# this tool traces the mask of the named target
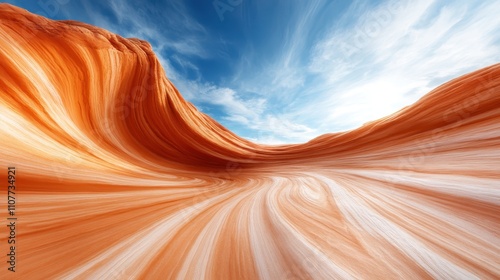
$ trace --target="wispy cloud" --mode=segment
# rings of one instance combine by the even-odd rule
[[[184,5],[182,1],[175,0],[166,2],[167,7],[155,5],[150,3],[132,4],[126,1],[111,0],[103,3],[112,13],[113,17],[103,13],[92,4],[85,2],[83,3],[88,15],[93,23],[120,34],[126,37],[134,37],[146,40],[153,44],[156,49],[163,51],[169,50],[178,54],[205,58],[211,55],[203,45],[204,41],[209,35],[202,25],[198,23],[196,19],[192,18]],[[113,22],[113,18],[116,18],[117,22]],[[160,8],[163,12],[158,11]]]
[[[496,62],[500,57],[500,46],[498,42],[500,35],[496,31],[500,29],[499,6],[493,1],[485,2],[409,1],[399,5],[394,2],[385,3],[374,10],[357,12],[362,15],[357,23],[351,28],[343,30],[332,30],[332,34],[317,43],[308,68],[317,73],[320,82],[321,98],[314,100],[325,111],[330,108],[324,123],[319,126],[324,130],[335,129],[331,124],[352,128],[374,119],[382,117],[412,103],[433,88],[453,77]],[[309,111],[314,105],[304,107]],[[328,90],[332,94],[323,94]]]
[[[292,122],[287,117],[283,115],[272,113],[267,107],[267,99],[262,98],[258,95],[254,96],[246,96],[238,93],[232,89],[220,87],[210,84],[191,81],[184,81],[177,86],[188,96],[196,95],[194,99],[199,106],[205,108],[209,105],[220,110],[217,114],[221,122],[226,125],[232,125],[232,129],[239,134],[251,140],[266,144],[279,144],[288,143],[282,139],[310,139],[315,131],[304,125]]]
[[[368,2],[352,4],[342,17],[323,23],[331,28],[308,45],[304,43],[304,37],[315,28],[315,21],[295,19],[300,25],[299,32],[289,37],[290,41],[283,45],[282,55],[257,75],[243,79],[238,90],[260,92],[270,101],[277,100],[281,108],[269,107],[263,114],[273,113],[285,122],[303,125],[314,129],[311,133],[279,135],[276,131],[275,137],[282,140],[292,142],[329,132],[353,129],[365,123],[390,114],[414,102],[435,87],[454,77],[497,62],[500,58],[500,6],[494,1],[430,1],[387,1],[376,6]],[[302,7],[304,16],[316,18],[323,7]],[[255,87],[256,80],[261,83]],[[242,80],[241,73],[237,80]]]

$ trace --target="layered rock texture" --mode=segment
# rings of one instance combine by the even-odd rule
[[[7,4],[0,4],[0,150],[1,182],[7,184],[7,166],[16,166],[17,205],[17,265],[15,275],[7,271],[8,233],[1,233],[2,275],[19,279],[422,279],[499,279],[500,272],[500,65],[496,64],[455,79],[431,91],[417,102],[391,115],[347,132],[324,135],[303,144],[276,146],[259,145],[238,137],[186,101],[170,81],[148,43],[137,39],[126,39],[94,26],[74,21],[52,21]],[[1,210],[7,209],[6,188],[0,203]]]

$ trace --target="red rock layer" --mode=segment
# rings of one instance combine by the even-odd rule
[[[125,279],[134,278],[157,279],[402,279],[429,278],[452,279],[500,279],[500,64],[494,65],[453,80],[437,88],[416,103],[396,113],[349,132],[325,135],[300,145],[268,146],[254,144],[235,135],[185,101],[168,79],[148,43],[135,39],[125,39],[96,27],[73,21],[51,21],[6,4],[0,4],[0,163],[5,169],[0,176],[2,184],[6,183],[7,166],[15,166],[17,171],[17,265],[15,274],[7,271],[6,256],[2,262],[2,279]],[[1,252],[8,252],[5,231],[0,238]],[[5,189],[0,207],[6,209]]]

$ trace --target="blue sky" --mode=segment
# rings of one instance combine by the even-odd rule
[[[52,19],[67,19],[78,20],[102,27],[126,37],[135,37],[150,41],[169,77],[186,99],[196,105],[199,110],[209,115],[242,137],[261,143],[274,144],[304,142],[325,133],[349,130],[394,112],[414,102],[435,87],[459,75],[499,62],[500,58],[500,4],[496,1],[461,0],[456,1],[430,0],[374,1],[270,0],[126,1],[113,0],[107,1],[42,0],[38,1],[6,1]]]

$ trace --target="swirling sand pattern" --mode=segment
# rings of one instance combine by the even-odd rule
[[[268,146],[254,144],[235,135],[185,101],[168,79],[148,43],[135,39],[125,39],[99,28],[74,21],[52,21],[6,4],[0,4],[0,143],[0,166],[16,166],[18,191],[18,256],[17,279],[411,279],[500,279],[500,63],[453,80],[435,89],[413,105],[387,117],[348,132],[326,135],[300,145]],[[0,241],[2,253],[7,251],[6,239],[3,233]],[[2,198],[0,207],[6,210],[6,199]],[[1,181],[7,181],[3,171]]]

